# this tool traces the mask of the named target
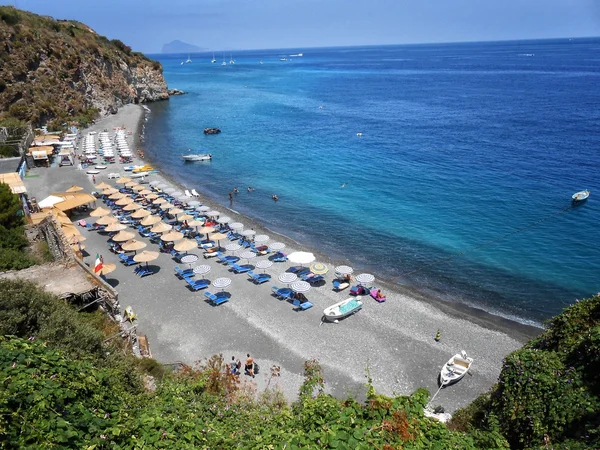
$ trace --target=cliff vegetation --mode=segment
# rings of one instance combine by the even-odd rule
[[[65,122],[76,122],[84,126],[100,114],[115,113],[118,107],[130,103],[141,103],[168,98],[167,86],[162,75],[162,66],[130,48],[119,40],[110,40],[80,22],[68,20],[56,20],[50,17],[37,15],[4,5],[0,10],[0,118],[14,118],[37,125],[46,124],[55,129]]]

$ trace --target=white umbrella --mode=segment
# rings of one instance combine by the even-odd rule
[[[176,192],[176,189],[172,188],[166,188],[162,190],[166,193],[169,193]]]
[[[201,204],[200,202],[196,200],[191,200],[193,201],[187,202],[188,206],[193,207],[195,207]]]
[[[149,183],[150,186],[155,186],[161,183],[159,180],[155,180],[150,182]]]
[[[217,223],[222,224],[228,223],[229,222],[233,219],[232,218],[227,216],[223,216],[217,220]]]
[[[358,274],[355,278],[356,281],[361,284],[365,284],[373,282],[375,278],[372,274],[364,273]]]
[[[217,288],[223,289],[227,287],[231,284],[231,280],[232,279],[224,277],[223,277],[215,279],[212,283],[212,285]]]
[[[288,260],[293,263],[302,264],[308,264],[314,261],[315,260],[315,256],[311,253],[307,252],[294,252],[288,255]]]
[[[335,269],[334,269],[337,274],[343,275],[347,275],[352,274],[354,270],[353,269],[352,267],[346,265],[342,265],[335,267]]]
[[[245,251],[239,255],[241,259],[242,258],[247,260],[248,263],[248,260],[256,257],[257,255],[253,252],[249,251]]]
[[[211,210],[206,212],[206,215],[210,217],[220,216],[221,213],[219,211],[213,210]]]
[[[255,265],[256,268],[263,269],[263,271],[273,265],[273,261],[267,260],[259,260]]]
[[[233,243],[226,245],[225,248],[227,251],[231,251],[234,252],[239,250],[242,249],[242,246],[236,243]]]
[[[211,271],[211,267],[208,265],[200,265],[195,267],[194,267],[193,271],[195,274],[202,275],[209,273]]]
[[[241,229],[245,226],[243,224],[238,222],[234,222],[234,223],[229,224],[229,228],[233,230]]]
[[[299,280],[292,283],[291,282],[290,288],[296,292],[297,293],[302,293],[307,292],[311,289],[311,285],[308,282]]]
[[[269,245],[269,249],[272,251],[278,251],[282,250],[286,246],[284,243],[278,242],[274,242]]]
[[[288,284],[293,282],[297,280],[297,275],[293,273],[285,272],[281,274],[280,274],[278,278],[280,282]]]
[[[201,206],[197,207],[197,210],[201,212],[206,212],[210,210],[210,207],[206,206],[202,205],[204,206]]]
[[[184,196],[184,194],[180,191],[175,191],[170,193],[170,195],[173,197],[177,197]]]
[[[267,242],[270,238],[266,235],[258,235],[254,237],[254,242],[257,244]]]
[[[240,234],[243,236],[247,237],[255,235],[257,233],[253,230],[245,230]]]

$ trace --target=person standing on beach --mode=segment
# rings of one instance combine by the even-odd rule
[[[232,192],[229,192],[229,196],[230,204],[231,206],[233,202],[233,196]]]

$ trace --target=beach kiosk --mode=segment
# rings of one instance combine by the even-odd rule
[[[58,155],[59,159],[59,165],[62,166],[72,166],[74,165],[73,158],[71,152],[71,150],[67,148],[62,148]]]

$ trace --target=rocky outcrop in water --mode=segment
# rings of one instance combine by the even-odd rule
[[[108,40],[80,22],[57,20],[8,7],[0,7],[0,117],[12,117],[39,125],[50,121],[51,126],[74,120],[83,124],[92,120],[98,116],[114,112],[121,106],[131,103],[142,103],[168,99],[169,95],[166,82],[163,77],[161,64],[146,57],[117,40]]]

